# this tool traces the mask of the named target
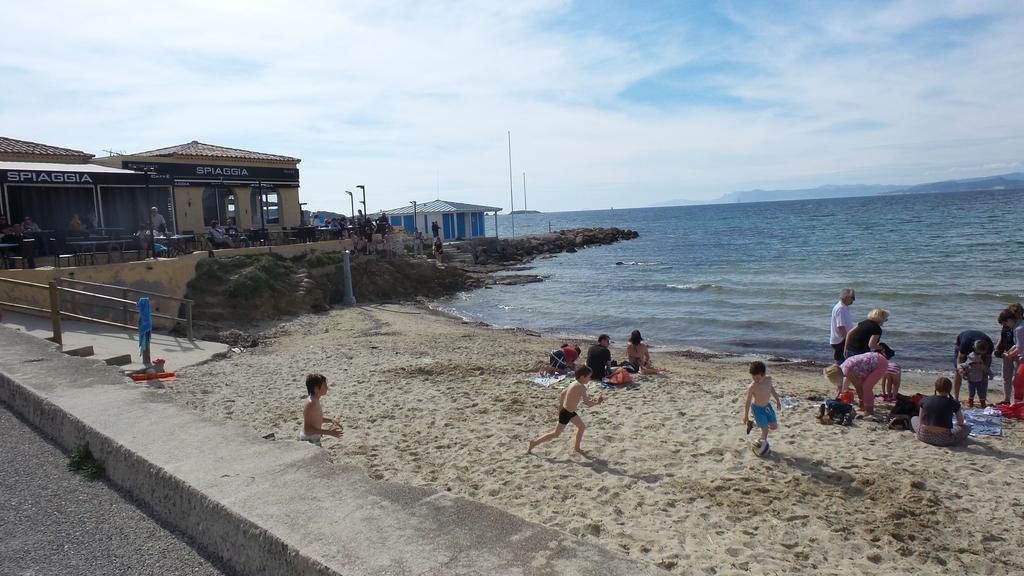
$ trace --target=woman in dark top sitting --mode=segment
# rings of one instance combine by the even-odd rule
[[[882,330],[881,326],[888,320],[889,314],[886,310],[875,308],[868,314],[867,319],[857,324],[847,335],[845,340],[846,344],[845,354],[846,358],[871,351],[878,351]]]
[[[918,416],[912,419],[911,425],[917,433],[918,439],[926,443],[937,446],[952,446],[958,444],[967,438],[971,430],[971,425],[965,424],[960,403],[951,397],[952,385],[951,380],[945,377],[939,377],[934,384],[934,395],[921,400]],[[957,425],[952,424],[955,415]]]

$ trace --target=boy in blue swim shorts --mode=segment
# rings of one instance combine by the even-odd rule
[[[781,412],[781,400],[773,385],[772,379],[766,375],[766,365],[760,361],[754,361],[749,365],[749,370],[752,380],[748,388],[744,408],[743,419],[748,431],[755,425],[761,429],[761,441],[766,443],[769,430],[776,430],[778,426],[776,413],[771,404],[771,398],[775,399],[777,407]],[[750,423],[750,413],[754,418],[754,423]]]

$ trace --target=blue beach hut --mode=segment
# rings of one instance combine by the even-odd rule
[[[439,233],[444,241],[486,237],[485,213],[498,213],[502,208],[440,200],[417,203],[414,216],[413,204],[385,211],[394,229],[403,229],[410,234],[414,233],[415,228],[419,228],[426,237],[431,237],[432,223],[437,222],[440,229]]]

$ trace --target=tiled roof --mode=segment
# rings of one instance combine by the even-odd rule
[[[48,157],[53,156],[78,157],[86,160],[94,157],[94,155],[82,151],[43,144],[10,138],[0,136],[0,154],[10,154],[28,156],[41,156]]]
[[[298,162],[298,158],[239,149],[208,144],[194,141],[184,144],[132,154],[129,156],[158,157],[212,158]]]
[[[417,204],[416,209],[416,213],[441,213],[464,212],[489,212],[500,211],[502,208],[496,207],[456,202],[437,200]],[[384,211],[387,215],[413,215],[413,209],[412,204],[406,206]]]

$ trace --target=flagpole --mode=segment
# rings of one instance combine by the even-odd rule
[[[512,165],[511,152],[511,142],[510,129],[508,132],[508,151],[509,163],[510,185],[510,202],[511,206],[510,210],[511,222],[511,227],[512,237],[514,238],[515,234],[514,221],[514,197]]]

